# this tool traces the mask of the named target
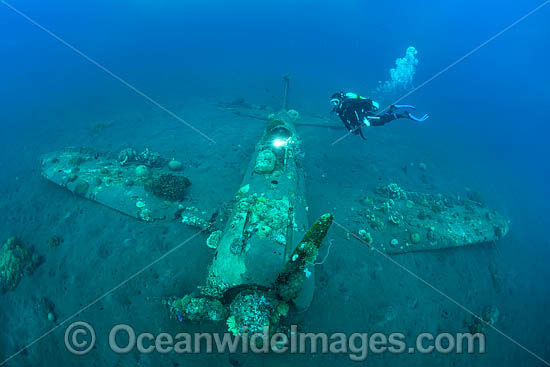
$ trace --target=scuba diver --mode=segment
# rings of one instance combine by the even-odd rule
[[[379,108],[379,104],[371,99],[360,96],[354,93],[348,93],[341,92],[333,94],[330,102],[334,107],[331,113],[336,113],[340,118],[348,130],[355,135],[359,134],[364,140],[366,140],[361,129],[362,126],[381,126],[397,119],[406,118],[419,122],[425,121],[429,116],[426,114],[419,118],[411,114],[407,109],[415,110],[415,107],[410,105],[391,105],[387,112],[380,115],[376,114]],[[400,109],[406,110],[401,112],[395,112]]]

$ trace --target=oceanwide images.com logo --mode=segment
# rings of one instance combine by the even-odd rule
[[[155,334],[147,332],[137,333],[130,325],[120,324],[114,326],[106,337],[113,352],[120,354],[125,354],[136,350],[141,353],[148,354],[155,352],[161,354],[175,353],[180,354],[221,353],[269,353],[282,354],[286,353],[299,354],[347,354],[352,361],[365,361],[369,353],[378,354],[387,353],[396,354],[465,353],[472,354],[485,352],[485,338],[484,334],[458,333],[440,333],[436,335],[428,333],[419,333],[411,344],[403,333],[384,334],[380,333],[321,333],[299,332],[296,325],[292,325],[287,333],[271,333],[268,327],[263,328],[263,333],[235,335],[228,333],[179,333],[175,335],[164,333]],[[96,335],[92,326],[85,322],[79,321],[69,325],[65,333],[65,345],[70,352],[77,355],[84,355],[92,350],[96,342]]]

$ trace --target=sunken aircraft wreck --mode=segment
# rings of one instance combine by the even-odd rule
[[[315,278],[314,265],[320,248],[333,220],[332,214],[324,214],[311,225],[308,221],[303,146],[294,126],[298,116],[295,110],[285,110],[267,117],[265,129],[257,145],[242,183],[233,200],[233,204],[222,229],[215,218],[201,218],[196,208],[186,208],[183,194],[191,182],[180,173],[181,163],[165,159],[147,150],[140,153],[128,148],[117,155],[102,154],[88,148],[73,149],[47,154],[42,158],[42,175],[48,180],[78,195],[140,220],[149,221],[180,220],[205,232],[206,244],[216,250],[204,283],[193,293],[165,298],[164,302],[175,320],[207,320],[226,323],[229,331],[236,335],[260,333],[267,325],[271,332],[285,331],[279,320],[291,310],[304,310],[309,307],[314,293]],[[508,221],[498,213],[477,202],[455,196],[429,195],[405,191],[396,184],[389,184],[375,190],[373,196],[364,198],[364,206],[357,235],[365,243],[389,254],[445,249],[479,244],[498,240],[508,233]]]

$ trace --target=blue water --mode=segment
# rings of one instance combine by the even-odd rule
[[[477,313],[486,305],[498,306],[502,315],[496,326],[523,347],[494,331],[488,335],[486,355],[370,356],[368,364],[426,366],[507,365],[542,366],[550,359],[548,262],[550,258],[549,120],[550,80],[550,5],[546,5],[446,71],[447,67],[542,3],[530,0],[521,2],[433,1],[414,2],[310,1],[188,1],[178,2],[116,1],[79,2],[11,0],[20,15],[0,0],[0,103],[2,107],[0,180],[0,241],[15,235],[34,247],[46,261],[14,291],[2,295],[0,360],[6,359],[56,326],[38,308],[40,298],[54,301],[59,323],[125,279],[120,264],[133,273],[194,232],[177,223],[149,226],[66,193],[40,178],[40,155],[69,146],[92,146],[117,152],[126,146],[147,147],[181,158],[191,179],[206,184],[193,188],[193,205],[214,208],[232,199],[262,128],[258,121],[224,118],[214,104],[243,96],[248,102],[277,109],[281,105],[282,75],[291,74],[290,104],[304,116],[326,117],[336,127],[341,123],[330,115],[330,94],[342,90],[369,96],[410,45],[419,50],[414,86],[444,72],[403,100],[431,116],[421,125],[398,121],[367,132],[367,143],[354,135],[335,145],[331,144],[346,131],[305,128],[299,130],[309,155],[308,166],[310,217],[333,210],[342,215],[349,214],[361,193],[374,185],[395,180],[412,189],[462,193],[467,186],[483,194],[487,204],[510,219],[510,234],[493,247],[470,248],[462,251],[405,255],[398,260]],[[354,319],[350,314],[375,315],[379,308],[371,301],[379,296],[381,304],[405,304],[399,297],[402,287],[420,302],[414,312],[404,306],[390,327],[408,332],[463,330],[461,321],[469,314],[418,281],[351,242],[336,243],[323,271],[334,282],[318,287],[315,303],[302,322],[316,331],[359,328],[366,331],[377,322]],[[114,324],[133,321],[143,331],[178,330],[152,298],[190,291],[202,282],[212,255],[200,240],[183,254],[175,255],[153,273],[146,273],[77,317],[96,324],[103,334]],[[136,365],[198,365],[212,363],[327,365],[354,363],[331,356],[273,356],[237,362],[226,356],[118,355],[108,350],[104,339],[90,356],[72,356],[62,344],[66,323],[9,361],[9,365]],[[101,68],[98,64],[217,140],[214,146]],[[402,173],[402,165],[426,162],[430,186]],[[487,265],[496,262],[506,288],[499,292],[492,288]],[[58,250],[48,249],[47,240],[54,234],[65,238]],[[441,322],[441,307],[453,314],[456,323]],[[373,286],[369,274],[377,263],[384,264]],[[99,134],[90,130],[98,122],[114,124]],[[383,106],[393,102],[396,96],[378,96]]]

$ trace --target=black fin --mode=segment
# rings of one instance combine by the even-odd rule
[[[366,141],[367,140],[363,134],[362,129],[360,126],[358,129],[359,133],[362,138],[362,139]]]

